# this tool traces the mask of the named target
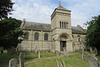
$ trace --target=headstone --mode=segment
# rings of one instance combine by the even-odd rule
[[[85,52],[85,61],[88,62],[88,54],[89,53]]]
[[[59,58],[59,53],[60,52],[56,51],[57,57],[57,61]]]
[[[95,57],[90,55],[89,57],[88,55],[88,59],[89,67],[98,67],[98,59]]]
[[[94,48],[94,52],[97,56],[98,51],[97,53],[97,48]]]
[[[84,51],[84,49],[79,49],[79,55],[80,59],[83,59]]]
[[[62,63],[60,63],[60,67],[63,67]]]
[[[24,56],[22,52],[21,52],[19,56],[19,67],[24,67]]]
[[[36,47],[35,52],[37,55],[37,49]]]
[[[64,56],[67,57],[68,57],[68,55],[67,48],[64,48]]]
[[[93,50],[92,47],[90,47],[90,51],[92,54]]]
[[[59,63],[57,59],[56,61],[57,63],[57,67],[59,67]]]
[[[100,67],[100,59],[98,62],[98,67]]]
[[[40,50],[38,50],[38,58],[40,58]]]
[[[63,67],[65,67],[65,62],[63,60],[62,65],[63,63]]]
[[[17,59],[16,58],[12,58],[9,62],[9,67],[17,67]]]

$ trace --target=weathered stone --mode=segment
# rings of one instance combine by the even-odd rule
[[[79,49],[79,56],[82,60],[83,59],[84,53],[84,49]]]
[[[36,47],[35,52],[37,55],[37,49]]]
[[[22,52],[21,52],[19,56],[19,67],[24,67],[24,56]]]
[[[98,52],[97,53],[97,48],[94,48],[94,52],[96,56]]]
[[[64,56],[67,57],[68,57],[68,55],[67,48],[64,48]]]
[[[17,67],[17,59],[16,58],[12,58],[9,62],[9,67]]]
[[[63,60],[62,65],[63,63],[63,67],[65,67],[65,62]]]
[[[57,67],[59,67],[59,63],[57,59],[56,61],[57,63]]]
[[[62,63],[60,63],[60,67],[63,67]]]
[[[40,58],[40,50],[38,50],[38,58]]]
[[[90,51],[92,54],[93,50],[92,47],[90,47]]]
[[[89,62],[88,61],[88,54],[89,53],[85,52],[85,61]]]
[[[90,55],[89,57],[88,55],[88,59],[89,67],[98,67],[98,59],[95,57]]]
[[[59,53],[60,52],[56,51],[57,59],[58,61],[59,57]]]

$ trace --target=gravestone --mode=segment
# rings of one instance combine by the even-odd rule
[[[96,56],[97,54],[97,48],[94,48],[94,52]]]
[[[58,61],[59,57],[59,53],[60,52],[56,51],[57,59]]]
[[[12,58],[9,62],[9,67],[17,67],[17,59],[16,58]]]
[[[90,47],[90,51],[92,54],[93,50],[92,47]]]
[[[98,59],[96,57],[89,55],[88,58],[89,67],[98,67]]]
[[[40,58],[40,50],[38,50],[38,58]]]
[[[63,67],[65,67],[65,62],[63,61],[62,63]]]
[[[19,67],[24,67],[24,56],[22,52],[21,52],[19,56]]]
[[[88,54],[89,53],[85,52],[85,61],[88,62]]]
[[[67,57],[68,57],[68,55],[67,48],[64,48],[64,56]]]
[[[84,49],[79,49],[79,55],[80,59],[83,59],[84,53]]]
[[[36,47],[35,52],[37,55],[37,49]]]
[[[57,63],[57,67],[59,67],[59,63],[57,59],[56,61]]]
[[[60,63],[60,67],[63,67],[62,63]]]

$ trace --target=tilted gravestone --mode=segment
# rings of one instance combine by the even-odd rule
[[[17,59],[16,58],[12,58],[9,62],[9,67],[17,67]]]
[[[22,52],[21,52],[19,56],[19,67],[24,67],[24,56]]]
[[[98,60],[96,57],[89,55],[88,58],[89,67],[99,67]]]
[[[83,59],[84,51],[84,49],[79,49],[79,55],[80,59]]]

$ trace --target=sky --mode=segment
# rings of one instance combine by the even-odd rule
[[[24,17],[26,20],[26,21],[33,22],[45,23],[50,24],[51,24],[51,17],[50,17],[55,8],[57,8],[59,5],[59,0],[12,0],[15,4],[13,6],[14,11],[12,11],[12,15],[9,15],[9,17],[18,18],[16,19],[23,20]],[[61,2],[61,6],[62,6],[67,9],[70,10],[71,10],[71,22],[72,26],[82,25],[81,26],[84,27],[84,25],[83,24],[87,22],[88,21],[90,21],[93,16],[97,16],[100,15],[100,0],[60,0]]]

